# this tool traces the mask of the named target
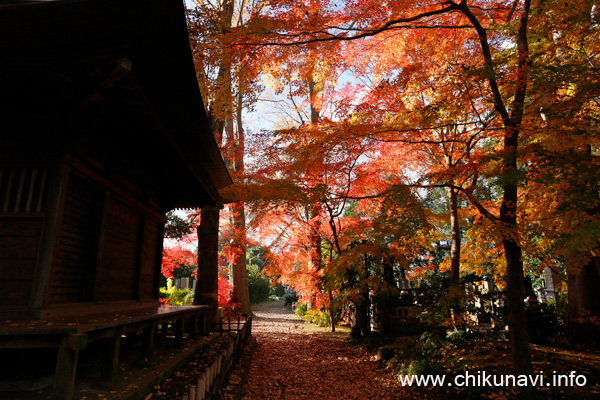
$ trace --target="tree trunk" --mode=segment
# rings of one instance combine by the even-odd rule
[[[317,272],[321,269],[322,263],[322,239],[320,234],[321,218],[321,202],[315,201],[310,205],[309,238],[309,252],[310,260],[309,273],[313,274],[314,279],[318,277]],[[311,124],[317,124],[319,121],[320,113],[318,108],[316,105],[316,94],[314,80],[310,80],[309,85],[310,113]],[[311,178],[313,181],[311,185],[319,184],[322,176],[311,174]],[[315,163],[320,166],[321,160],[320,160]]]
[[[513,364],[515,374],[532,374],[533,372],[529,348],[529,339],[524,304],[524,284],[522,254],[521,248],[513,239],[505,238],[503,243],[507,265],[507,283],[506,288],[507,316],[508,322]]]
[[[519,133],[519,129],[509,126],[505,129],[504,143],[503,174],[505,181],[503,188],[503,197],[500,209],[500,221],[503,231],[502,241],[507,265],[507,280],[506,291],[507,315],[514,373],[519,374],[533,374],[533,369],[531,361],[527,324],[524,301],[524,294],[525,290],[523,261],[517,226],[518,182],[517,178],[518,174],[517,162]]]
[[[598,296],[598,288],[600,288],[600,257],[594,257],[577,272],[568,272],[568,311],[570,319],[576,319],[588,313],[592,316],[600,317],[600,296]]]
[[[365,252],[364,257],[364,270],[360,279],[365,282],[359,282],[359,293],[360,299],[357,305],[357,319],[361,332],[361,336],[364,338],[371,336],[371,315],[370,311],[371,307],[371,303],[369,295],[369,291],[368,279],[370,278],[369,261],[369,256]]]
[[[232,301],[240,303],[240,313],[251,316],[252,312],[250,304],[246,264],[246,236],[245,213],[244,202],[236,202],[231,205],[231,211],[233,216],[234,242],[232,245],[235,255],[235,259],[232,266],[231,282],[232,290]],[[231,143],[233,147],[231,154],[232,162],[232,169],[235,174],[242,174],[244,171],[244,155],[245,151],[244,134],[242,116],[242,94],[238,87],[236,118],[237,137],[232,139]]]
[[[247,280],[246,259],[246,241],[245,218],[244,202],[238,202],[231,205],[231,211],[233,215],[233,224],[235,232],[234,241],[232,245],[232,249],[234,253],[234,257],[231,274],[232,301],[240,304],[240,313],[247,315],[251,315],[252,313],[250,305],[248,284]]]
[[[322,259],[322,240],[321,236],[319,232],[321,222],[320,218],[321,208],[319,204],[313,204],[311,208],[311,212],[310,214],[311,218],[310,229],[310,257],[312,269],[313,271],[317,271],[321,269]]]
[[[458,216],[458,190],[449,187],[450,195],[450,211],[451,233],[451,282],[458,282],[460,270],[461,240],[460,223]]]
[[[600,328],[592,323],[585,321],[586,317],[593,317],[600,318],[600,296],[596,293],[600,285],[600,244],[596,241],[594,248],[590,249],[591,257],[589,253],[585,254],[568,251],[564,256],[567,273],[568,303],[568,315],[573,335],[584,342],[589,343],[596,341],[600,332]],[[568,209],[587,214],[588,220],[597,221],[600,214],[600,205],[599,184],[595,172],[584,172],[578,179],[566,180],[564,184],[565,191],[558,200],[561,205],[566,205]],[[574,155],[573,163],[578,162],[585,164],[593,165],[591,149],[588,145],[585,150],[574,149],[570,152]],[[572,213],[567,212],[563,218],[563,231],[568,234],[578,229],[573,223]],[[580,260],[589,259],[582,267]],[[575,204],[565,204],[569,201],[575,202]]]
[[[592,256],[587,263],[581,266],[579,261],[587,255],[571,251],[567,251],[564,255],[565,265],[567,272],[568,303],[567,307],[569,320],[575,321],[584,315],[588,313],[592,316],[600,317],[600,298],[597,294],[598,287],[600,287],[600,256]],[[569,212],[563,218],[563,231],[568,234],[574,229],[572,226],[572,217]],[[559,199],[559,203],[563,204],[568,196],[566,192]],[[567,188],[574,186],[567,184]],[[593,250],[596,255],[597,250]],[[574,330],[578,330],[575,326]]]
[[[361,293],[360,299],[356,305],[355,303],[356,311],[356,320],[363,338],[369,337],[371,334],[370,321],[370,317],[369,312],[370,304],[368,296],[368,292],[365,296],[365,293]]]
[[[216,319],[218,304],[218,256],[219,222],[219,213],[220,209],[216,207],[204,206],[201,210],[201,222],[197,229],[198,239],[198,260],[197,281],[194,299],[194,305],[203,304],[208,305],[207,318],[207,323],[215,323]]]
[[[568,298],[568,311],[570,334],[574,336],[577,340],[583,343],[590,344],[597,342],[600,335],[600,328],[588,319],[600,316],[600,298],[597,293],[600,286],[600,257],[594,257],[577,272],[567,272]]]
[[[335,324],[336,326],[335,314],[334,305],[333,294],[331,289],[328,290],[329,300],[329,309],[331,325],[331,332],[335,332],[336,331]]]
[[[508,322],[514,372],[518,374],[533,374],[529,347],[529,342],[523,297],[524,291],[522,250],[520,246],[517,225],[518,181],[519,172],[517,166],[519,135],[519,128],[522,122],[526,98],[530,64],[527,32],[531,1],[524,0],[523,9],[520,19],[517,37],[517,50],[518,56],[514,96],[512,102],[510,116],[499,88],[486,30],[464,0],[456,5],[472,23],[478,34],[485,63],[488,83],[493,96],[494,108],[502,119],[504,127],[503,159],[502,164],[503,194],[499,222],[503,231],[502,239],[507,265],[507,283],[506,290]]]
[[[519,135],[519,130],[509,126],[506,130],[504,146],[505,152],[503,163],[503,175],[506,182],[503,186],[503,198],[500,210],[500,221],[504,230],[502,239],[507,267],[507,282],[506,289],[507,315],[514,370],[515,374],[532,374],[533,370],[529,347],[529,340],[524,302],[524,273],[522,255],[522,250],[518,241],[517,218],[518,191],[517,180],[517,154]]]

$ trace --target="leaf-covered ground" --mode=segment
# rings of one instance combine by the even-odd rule
[[[271,399],[287,399],[292,400],[311,399],[397,399],[403,390],[402,386],[389,370],[384,369],[377,356],[367,353],[362,346],[352,346],[344,335],[338,336],[310,333],[296,325],[304,323],[294,315],[282,308],[280,303],[272,303],[254,311],[255,315],[252,332],[257,341],[242,398],[246,400]]]
[[[386,368],[375,352],[369,354],[363,346],[351,346],[346,333],[337,335],[324,334],[281,307],[281,303],[271,303],[254,311],[253,336],[256,344],[242,398],[246,400],[273,399],[287,400],[316,399],[446,399],[459,400],[482,399],[506,399],[529,398],[525,392],[520,395],[517,387],[458,387],[447,383],[442,386],[402,386],[397,376],[397,369]],[[545,384],[535,388],[538,399],[600,399],[600,353],[590,349],[571,350],[532,345],[532,358],[536,374],[547,374]],[[468,370],[472,375],[484,370],[490,374],[512,374],[508,341],[486,340],[457,347],[447,346],[441,348],[443,356],[430,360],[436,365],[430,374],[443,374],[449,379]],[[566,374],[574,371],[587,377],[585,386],[570,385],[551,387],[547,383],[553,373]],[[410,343],[410,338],[400,338],[401,347]],[[408,365],[411,359],[400,360]]]

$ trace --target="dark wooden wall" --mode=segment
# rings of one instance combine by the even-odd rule
[[[11,306],[25,305],[29,304],[42,230],[48,177],[48,168],[20,167],[6,167],[0,169],[0,293],[2,293],[0,304]]]
[[[147,219],[146,224],[145,235],[144,235],[141,265],[140,278],[139,295],[140,299],[155,299],[158,293],[159,281],[159,275],[156,270],[157,266],[162,258],[163,224],[165,224],[161,221],[156,221]]]
[[[95,266],[99,234],[99,223],[101,216],[103,194],[100,190],[76,175],[70,174],[63,213],[53,277],[50,302],[54,304],[93,301],[93,280],[95,276]]]
[[[141,215],[127,205],[115,199],[110,199],[108,209],[104,238],[100,280],[98,284],[98,300],[135,300],[135,278],[137,255],[139,251],[139,235]]]
[[[44,308],[59,307],[63,309],[83,304],[137,303],[157,300],[162,248],[164,217],[160,209],[158,196],[150,189],[144,189],[144,183],[151,180],[138,171],[129,171],[121,174],[117,168],[106,168],[110,173],[94,173],[75,164],[70,166],[38,167],[0,167],[0,294],[0,313],[7,307],[26,307],[37,304]],[[57,171],[53,176],[59,177],[63,187],[56,210],[46,210],[51,171]],[[40,256],[48,246],[42,244],[46,237],[57,244],[49,246],[53,254],[43,256],[52,263],[47,273],[40,272]],[[51,223],[46,216],[58,215],[57,223]],[[80,311],[87,311],[90,306],[83,306]],[[56,234],[48,234],[48,229],[53,229]],[[132,188],[129,192],[123,189],[128,185]]]

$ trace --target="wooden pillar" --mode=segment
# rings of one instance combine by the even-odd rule
[[[92,299],[94,303],[97,303],[99,299],[99,286],[98,284],[100,281],[102,261],[104,252],[104,245],[106,234],[106,229],[108,213],[110,202],[110,193],[106,191],[103,196],[101,210],[102,215],[100,217],[98,239],[98,243],[95,264],[95,274],[93,280],[93,294]]]
[[[207,315],[208,323],[216,323],[218,307],[218,249],[219,227],[219,216],[220,208],[216,207],[204,206],[201,212],[201,221],[200,225],[197,229],[198,239],[198,264],[196,289],[194,299],[194,304],[199,305],[203,304],[208,306]]]
[[[206,309],[202,309],[199,314],[199,327],[200,333],[204,335],[205,334],[207,333],[206,323],[207,319],[207,311]]]
[[[122,327],[115,327],[114,330],[113,336],[107,339],[106,351],[103,357],[102,367],[101,374],[101,380],[110,382],[113,381],[118,371],[118,365],[119,359],[121,338],[122,332]]]
[[[144,246],[146,235],[147,217],[144,213],[140,214],[140,219],[138,227],[137,244],[135,265],[134,280],[133,284],[134,286],[134,299],[139,301],[141,298],[141,292],[140,288],[141,280],[141,271],[143,262],[143,258]]]
[[[189,318],[190,322],[189,325],[189,329],[190,337],[194,339],[197,335],[198,323],[198,318],[199,310],[196,310],[193,315],[192,314]]]
[[[168,322],[163,322],[161,325],[161,327],[159,333],[159,337],[160,339],[164,339],[166,337],[168,330]]]
[[[154,338],[156,327],[156,323],[152,323],[149,327],[143,330],[142,337],[141,360],[151,360],[152,356],[152,351],[154,343]]]
[[[178,347],[182,347],[183,345],[184,323],[184,317],[182,316],[175,321],[175,345]]]
[[[158,236],[156,239],[156,250],[155,263],[154,272],[155,270],[153,285],[153,298],[158,299],[159,297],[160,284],[161,270],[163,250],[163,239],[164,223],[160,224],[159,223]]]
[[[68,170],[62,167],[58,167],[51,170],[50,175],[45,219],[41,236],[41,240],[33,282],[33,288],[30,300],[30,306],[35,309],[43,309],[48,303],[50,292],[50,284],[53,272],[56,253],[59,238],[68,181]]]
[[[76,374],[79,350],[84,349],[87,344],[87,335],[83,334],[71,334],[62,337],[59,345],[56,368],[53,385],[52,398],[56,400],[71,400],[73,396]]]

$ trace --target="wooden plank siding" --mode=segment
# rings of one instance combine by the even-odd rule
[[[13,306],[28,304],[31,292],[33,278],[39,246],[42,227],[42,218],[6,218],[0,218],[0,277],[0,292],[2,296],[1,304]]]
[[[139,295],[141,300],[158,298],[155,292],[156,269],[161,269],[157,262],[158,258],[158,253],[157,240],[162,242],[163,232],[163,228],[162,224],[151,219],[147,219],[146,223],[144,239],[143,245],[139,285]]]
[[[52,284],[50,304],[85,302],[92,300],[93,292],[93,280],[95,276],[95,257],[97,250],[97,242],[99,223],[99,212],[101,208],[100,200],[102,196],[100,190],[76,176],[70,176],[64,209],[61,229]]]
[[[139,248],[139,237],[141,218],[140,213],[125,203],[111,196],[109,202],[108,213],[106,221],[106,233],[104,237],[103,254],[100,267],[101,273],[98,290],[98,301],[127,300],[135,300],[138,283],[135,279]]]
[[[164,218],[155,204],[152,194],[143,200],[124,196],[109,185],[99,185],[69,166],[57,167],[0,167],[0,273],[3,278],[0,282],[0,308],[29,306],[38,309],[78,307],[82,304],[102,304],[117,301],[131,302],[156,300],[159,278]],[[53,183],[52,197],[48,192],[51,178]]]
[[[3,295],[0,304],[10,306],[20,306],[28,304],[32,288],[33,279],[39,248],[43,222],[48,172],[48,168],[8,167],[0,167],[0,277],[0,291]]]
[[[46,190],[48,175],[48,168],[42,168],[11,167],[11,168],[1,167],[0,170],[0,212],[3,216],[9,213],[42,213],[45,205]]]

